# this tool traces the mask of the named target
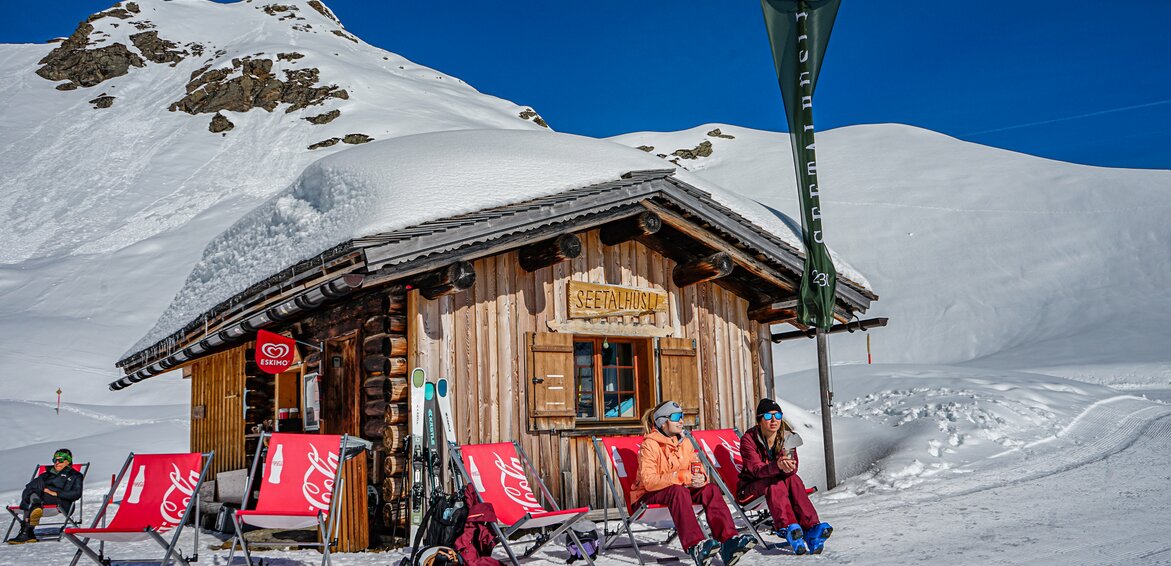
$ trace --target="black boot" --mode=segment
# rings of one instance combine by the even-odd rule
[[[37,542],[32,527],[22,521],[20,530],[17,535],[8,541],[8,544],[14,544],[33,543]]]

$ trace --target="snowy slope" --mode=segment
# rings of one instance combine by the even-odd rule
[[[816,136],[827,242],[869,278],[880,299],[866,316],[890,316],[890,326],[872,333],[876,362],[969,363],[995,368],[1043,370],[1058,375],[1107,384],[1171,384],[1171,295],[1165,288],[1171,277],[1171,232],[1164,218],[1171,212],[1171,171],[1107,169],[1053,161],[964,142],[933,132],[902,125],[868,125],[821,132]],[[633,133],[612,139],[633,146],[651,146],[696,174],[795,217],[799,213],[788,135],[723,125],[708,125],[673,133]],[[801,341],[778,347],[777,366],[782,373],[814,366],[812,343]],[[861,336],[833,336],[835,362],[866,362],[865,341]],[[711,156],[686,159],[670,155],[678,149],[692,149],[706,141],[711,143]],[[733,139],[709,134],[716,128]]]
[[[49,81],[35,73],[56,45],[0,45],[0,242],[0,358],[0,397],[51,399],[60,386],[67,401],[121,403],[173,402],[176,389],[149,383],[128,395],[106,396],[104,386],[118,376],[111,363],[149,328],[174,295],[209,240],[265,198],[287,186],[310,162],[353,145],[343,142],[309,151],[310,144],[361,133],[376,140],[429,131],[493,128],[543,130],[519,105],[480,93],[462,81],[367,44],[345,32],[342,25],[304,0],[271,4],[248,2],[222,4],[204,0],[146,0],[135,3],[137,14],[124,9],[92,20],[86,50],[124,48],[143,63],[93,86],[64,91],[54,88],[70,80]],[[287,112],[294,103],[221,112],[235,127],[219,134],[208,131],[214,112],[189,113],[167,109],[187,96],[189,85],[223,69],[222,82],[241,79],[249,68],[243,59],[270,60],[271,79],[292,83],[291,76],[317,76],[317,80],[292,95],[305,97],[316,88],[346,95],[320,97],[319,103]],[[175,62],[154,63],[131,36],[152,31],[182,58]],[[304,120],[337,110],[341,115],[322,125]],[[115,97],[107,109],[90,102],[102,95]],[[263,93],[244,103],[268,100]],[[250,76],[254,86],[264,77]]]

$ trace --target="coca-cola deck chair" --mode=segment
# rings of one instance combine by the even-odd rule
[[[297,543],[301,546],[322,547],[322,564],[330,564],[330,547],[336,534],[339,514],[335,512],[342,505],[344,490],[344,466],[340,465],[348,446],[365,446],[365,442],[348,436],[282,433],[263,433],[259,447],[267,437],[267,451],[262,475],[257,475],[262,450],[257,448],[240,509],[233,515],[234,535],[228,561],[230,565],[238,543],[248,563],[252,564],[250,546],[290,546],[289,541],[269,542],[247,542],[242,534],[244,525],[273,529],[317,529],[320,539],[318,543]],[[252,479],[257,477],[261,480],[260,492],[254,509],[248,509],[250,496],[253,491]]]
[[[747,500],[740,500],[736,497],[739,487],[739,474],[743,466],[740,448],[741,433],[735,427],[726,429],[685,431],[684,434],[690,438],[711,478],[715,481],[725,496],[732,504],[732,509],[744,523],[757,540],[766,548],[774,546],[764,541],[759,532],[759,526],[772,520],[766,506],[766,498],[762,496]],[[817,487],[807,488],[807,493],[814,493]],[[748,515],[754,512],[758,512],[755,520]]]
[[[74,502],[69,508],[69,513],[63,513],[58,505],[46,505],[42,507],[44,519],[61,516],[62,520],[49,522],[42,521],[38,526],[38,530],[48,527],[56,528],[55,532],[51,528],[37,535],[38,540],[59,539],[64,528],[72,526],[78,528],[84,519],[83,498]],[[4,537],[4,542],[8,541],[17,522],[23,519],[23,510],[17,505],[10,505],[5,508],[13,516]],[[81,474],[83,481],[89,468],[89,463],[73,463],[72,468]],[[35,479],[49,469],[52,465],[39,465],[30,479]]]
[[[464,479],[473,484],[480,499],[493,505],[498,521],[492,527],[513,564],[518,564],[518,558],[509,544],[509,537],[521,529],[542,529],[533,544],[522,553],[522,557],[529,557],[548,542],[565,533],[571,538],[591,566],[593,561],[575,533],[570,527],[589,512],[589,508],[560,509],[521,446],[516,441],[489,444],[463,445],[450,444],[450,456]],[[529,477],[534,479],[539,487],[544,505],[540,503],[530,487]],[[544,528],[557,527],[551,534],[544,533]]]
[[[631,490],[638,475],[639,467],[638,453],[643,436],[611,436],[607,437],[592,437],[603,474],[604,483],[615,502],[622,525],[620,529],[606,532],[600,551],[604,551],[625,532],[640,564],[645,564],[634,534],[659,531],[671,531],[667,539],[655,544],[669,544],[677,535],[669,510],[665,505],[636,503],[631,499]],[[699,505],[692,505],[697,516],[704,508]],[[647,526],[637,531],[632,527],[637,522]],[[617,486],[610,471],[611,467],[618,479]],[[608,506],[603,521],[609,523]],[[668,527],[658,526],[667,524],[673,525]]]
[[[153,539],[166,551],[159,564],[165,566],[175,562],[187,566],[189,560],[197,561],[199,528],[194,526],[192,555],[186,558],[178,547],[179,537],[193,510],[198,517],[199,498],[197,494],[213,458],[214,452],[202,453],[195,452],[174,454],[130,454],[122,467],[89,528],[65,528],[62,537],[79,547],[70,564],[75,566],[83,554],[101,565],[110,564],[111,558],[105,555],[105,542],[130,542]],[[105,516],[111,504],[118,506],[107,525]],[[91,539],[102,542],[97,553],[89,545]],[[113,499],[126,479],[121,501]],[[173,531],[169,541],[161,536],[168,531]]]

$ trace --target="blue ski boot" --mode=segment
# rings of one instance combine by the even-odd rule
[[[822,552],[824,543],[832,534],[833,530],[832,526],[825,522],[821,522],[811,528],[805,533],[804,538],[811,554],[819,554]]]
[[[724,566],[734,566],[740,559],[745,554],[755,547],[757,543],[756,539],[752,535],[743,534],[734,536],[723,543],[720,550],[720,555]]]
[[[717,552],[721,547],[721,543],[709,538],[698,543],[686,552],[692,557],[695,562],[696,566],[708,566]]]
[[[783,529],[776,531],[777,535],[784,539],[796,555],[802,555],[808,553],[808,547],[805,541],[803,532],[801,528],[796,522]]]

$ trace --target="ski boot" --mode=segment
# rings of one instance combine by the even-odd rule
[[[756,546],[757,542],[755,538],[750,535],[743,534],[734,536],[726,541],[721,545],[720,554],[724,566],[734,566],[742,556]]]
[[[776,531],[777,535],[784,539],[796,555],[802,555],[807,553],[809,549],[804,538],[804,533],[797,523],[793,523],[783,529]]]
[[[832,526],[825,522],[821,522],[810,528],[805,534],[803,538],[807,545],[811,554],[819,554],[822,552],[824,543],[832,534],[833,530]]]
[[[8,540],[8,544],[13,545],[28,543],[34,543],[38,542],[35,537],[34,528],[23,522],[22,521],[20,530],[16,536]]]
[[[709,538],[698,543],[686,551],[692,558],[697,566],[709,566],[716,552],[720,550],[721,545],[716,541]]]

